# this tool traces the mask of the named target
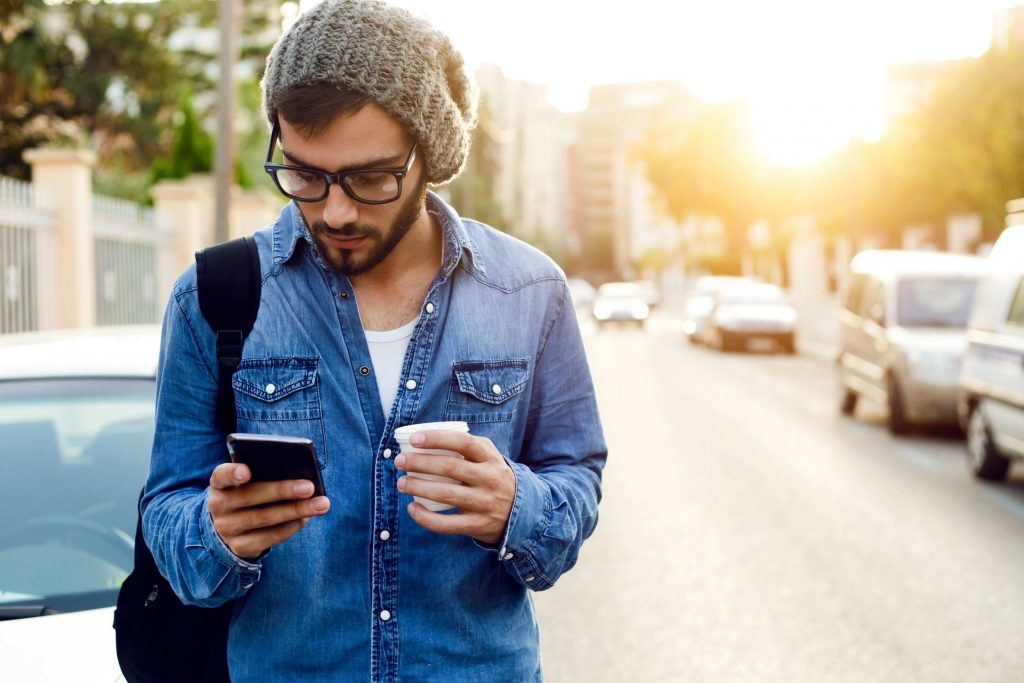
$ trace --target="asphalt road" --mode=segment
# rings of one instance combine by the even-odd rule
[[[598,531],[585,545],[578,565],[548,591],[535,596],[541,628],[543,663],[548,683],[697,681],[1024,682],[1024,467],[1002,485],[979,484],[965,469],[962,443],[955,434],[919,434],[896,440],[885,431],[883,409],[862,404],[855,419],[839,417],[834,369],[826,359],[811,355],[725,354],[685,344],[675,320],[667,315],[651,320],[646,331],[584,329],[610,451]]]

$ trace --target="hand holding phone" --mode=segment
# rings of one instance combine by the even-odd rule
[[[324,494],[324,488],[313,444],[307,439],[270,435],[236,433],[228,436],[228,447],[232,462],[219,465],[211,475],[207,502],[214,529],[231,551],[240,558],[254,560],[270,548],[291,538],[313,517],[322,516],[330,510],[330,501]],[[238,467],[236,463],[244,463],[246,467]]]

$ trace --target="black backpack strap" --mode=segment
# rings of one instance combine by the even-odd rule
[[[218,396],[216,422],[225,433],[234,431],[236,419],[234,393],[231,387],[231,378],[241,358],[244,341],[252,329],[258,313],[261,294],[261,272],[257,248],[253,237],[246,236],[197,251],[196,256],[198,292],[201,312],[216,335],[216,349],[218,360]]]

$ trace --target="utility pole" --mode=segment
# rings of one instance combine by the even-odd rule
[[[218,23],[220,36],[217,130],[214,166],[216,195],[214,225],[214,242],[219,243],[229,239],[229,221],[231,190],[233,186],[235,149],[234,140],[234,120],[236,93],[234,77],[234,69],[239,57],[239,31],[241,8],[239,0],[218,0]]]

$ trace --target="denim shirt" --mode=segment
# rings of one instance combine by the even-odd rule
[[[251,563],[234,555],[214,530],[206,503],[211,470],[228,459],[223,435],[214,424],[217,384],[215,340],[199,309],[194,265],[176,281],[165,316],[158,378],[156,435],[143,505],[144,534],[160,569],[184,602],[209,607],[236,600],[229,636],[229,663],[233,682],[260,681],[541,681],[539,637],[530,591],[547,589],[576,562],[582,543],[595,529],[606,448],[574,308],[561,270],[538,250],[476,222],[461,218],[435,194],[428,194],[428,207],[443,228],[443,264],[429,288],[405,356],[399,390],[389,414],[384,416],[351,282],[323,261],[295,204],[286,205],[276,223],[255,233],[263,273],[261,309],[233,379],[238,431],[310,437],[315,445],[332,509],[312,520],[294,536]],[[395,429],[401,425],[444,420],[466,420],[472,434],[491,438],[515,474],[515,497],[503,542],[492,548],[461,535],[441,535],[418,526],[405,511],[412,498],[397,491]]]

